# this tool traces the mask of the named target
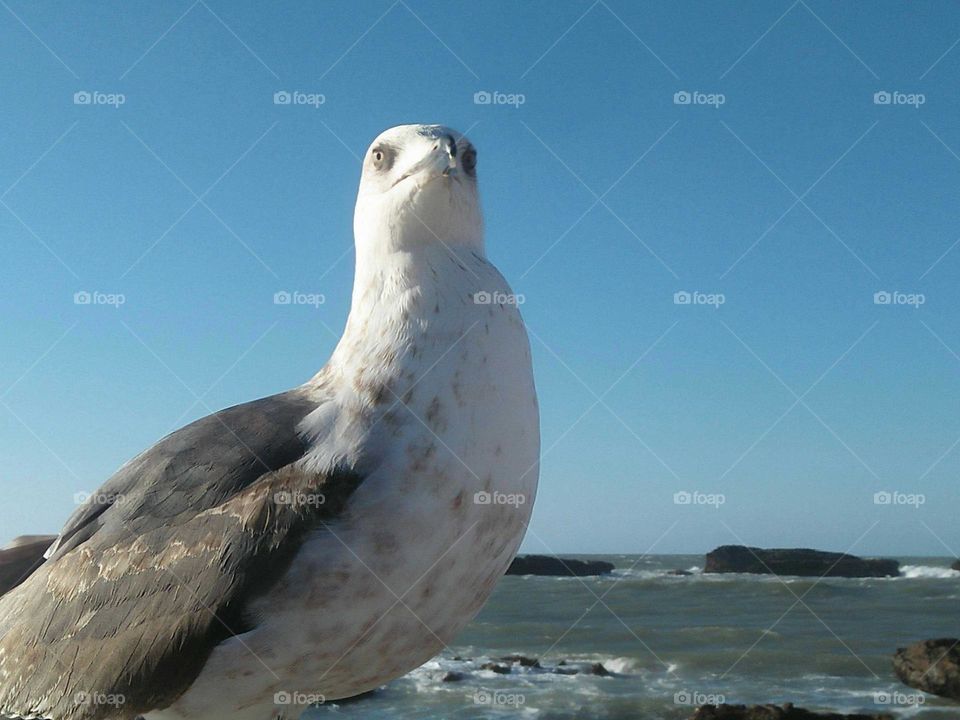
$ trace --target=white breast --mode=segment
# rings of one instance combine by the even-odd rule
[[[341,394],[334,418],[328,408],[312,419],[318,444],[312,462],[330,462],[332,453],[365,453],[376,456],[375,466],[351,499],[342,517],[306,542],[281,581],[249,608],[259,621],[255,630],[219,645],[195,683],[168,712],[150,714],[148,720],[178,717],[266,720],[280,713],[296,718],[302,709],[294,701],[332,700],[365,692],[418,666],[440,651],[480,609],[516,552],[530,516],[538,479],[539,421],[527,338],[516,306],[507,302],[476,303],[473,295],[484,292],[501,301],[510,291],[494,268],[475,258],[464,273],[442,272],[457,282],[397,299],[393,317],[352,319],[331,364],[337,364]],[[396,336],[400,320],[408,336]],[[379,415],[370,410],[379,395]],[[391,383],[385,395],[380,385]]]

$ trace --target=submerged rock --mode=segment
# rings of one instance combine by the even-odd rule
[[[824,577],[895,577],[899,575],[899,562],[887,559],[865,559],[852,555],[808,549],[769,549],[755,548],[738,545],[728,545],[719,547],[707,554],[704,573],[745,573]]]
[[[894,670],[899,679],[907,685],[930,693],[960,701],[960,639],[952,638],[942,638],[915,643],[905,648],[899,648],[894,655],[893,664]]]
[[[756,705],[752,706],[740,705],[705,705],[698,708],[690,720],[892,720],[892,716],[887,714],[856,714],[818,713],[794,707],[792,703],[781,705]]]
[[[608,562],[596,560],[589,560],[567,559],[551,556],[539,555],[522,555],[516,557],[508,568],[506,575],[529,575],[578,577],[600,575],[609,573],[614,569],[614,565]]]
[[[467,676],[463,673],[454,671],[448,671],[441,679],[442,682],[458,682],[463,680]]]

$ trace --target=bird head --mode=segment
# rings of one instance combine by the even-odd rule
[[[466,248],[479,252],[483,251],[483,234],[476,175],[477,155],[472,143],[460,133],[441,125],[403,125],[389,129],[376,138],[364,156],[362,173],[354,218],[354,230],[358,247],[373,252],[410,250],[419,245],[442,244],[451,249]]]

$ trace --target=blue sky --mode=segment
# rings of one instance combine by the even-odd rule
[[[217,0],[88,4],[5,0],[0,9],[0,88],[0,348],[0,542],[26,532],[55,531],[74,506],[74,494],[92,490],[120,464],[173,428],[216,409],[299,384],[326,361],[346,318],[352,274],[352,212],[362,151],[382,129],[405,122],[440,122],[468,132],[478,148],[490,256],[524,297],[542,409],[543,459],[540,493],[525,550],[533,552],[703,552],[718,544],[804,545],[871,554],[949,554],[959,550],[960,395],[960,107],[954,81],[960,68],[960,9],[950,3],[688,2],[232,2]],[[322,293],[320,307],[274,305],[274,292]],[[275,92],[322,95],[312,104],[274,104]],[[498,92],[505,102],[475,103],[481,92]],[[76,304],[77,292],[100,293],[91,304]]]

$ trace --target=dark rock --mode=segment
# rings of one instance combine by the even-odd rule
[[[541,668],[541,664],[537,658],[531,658],[527,656],[516,654],[511,654],[500,658],[501,661],[508,662],[521,665],[522,667]]]
[[[593,663],[590,668],[589,672],[593,675],[604,677],[608,677],[612,675],[601,663]]]
[[[707,554],[704,573],[748,573],[822,577],[894,577],[899,575],[899,564],[896,560],[880,559],[865,559],[852,555],[807,549],[764,549],[733,545],[719,547]]]
[[[698,708],[690,720],[892,720],[892,716],[887,714],[854,714],[850,715],[833,713],[818,713],[795,707],[789,703],[781,706],[773,705],[756,705],[752,706],[738,705],[704,705]]]
[[[466,677],[464,673],[453,671],[448,671],[442,678],[442,682],[457,682],[462,681]]]
[[[515,558],[507,570],[506,575],[529,575],[578,577],[600,575],[608,573],[614,569],[614,565],[606,561],[590,560],[564,559],[559,557],[539,555],[523,555]]]
[[[490,670],[496,673],[501,674],[510,674],[511,668],[508,666],[493,662],[488,662],[481,665],[481,669]]]
[[[960,559],[958,559],[951,565],[951,569],[960,572]]]
[[[555,674],[569,676],[578,674],[580,672],[577,668],[560,664],[551,671]]]
[[[960,640],[951,638],[921,641],[896,651],[893,662],[894,670],[899,679],[907,685],[927,692],[960,701]]]
[[[675,569],[667,573],[668,575],[679,576],[690,576],[694,574],[690,571],[679,569]]]
[[[8,545],[0,550],[0,595],[4,594],[18,585],[36,569],[43,561],[43,554],[56,538],[56,536],[36,535],[34,536],[21,536],[16,538]]]

